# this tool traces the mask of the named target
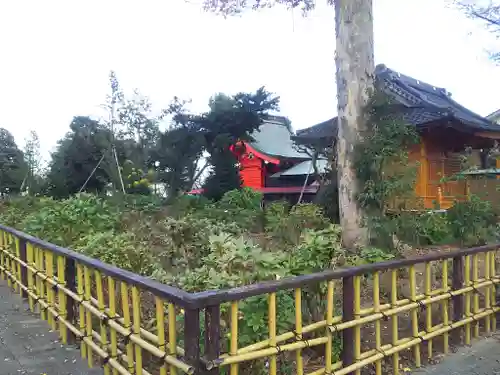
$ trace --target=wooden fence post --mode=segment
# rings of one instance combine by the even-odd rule
[[[210,306],[205,309],[205,340],[204,357],[205,361],[214,361],[218,359],[220,354],[220,305],[216,305],[214,306]],[[213,368],[204,372],[205,374],[210,375],[215,375],[219,373],[219,367],[213,367]]]
[[[347,322],[355,319],[354,302],[354,276],[345,276],[342,281],[343,287],[343,322]],[[343,367],[346,367],[354,363],[355,353],[355,346],[354,327],[342,330],[342,356]]]
[[[65,272],[64,279],[66,284],[66,288],[77,294],[76,281],[76,267],[75,260],[66,256],[65,261]],[[76,325],[76,306],[75,302],[72,297],[67,296],[66,301],[66,317],[67,321],[72,323],[72,324]],[[75,336],[69,331],[70,335],[68,336],[68,340],[71,336],[75,341]]]
[[[27,264],[27,259],[26,242],[24,239],[20,238],[18,239],[19,243],[19,254],[20,258],[23,262]],[[20,265],[20,274],[22,286],[23,285],[27,287],[28,285],[28,280],[27,267],[22,265]],[[27,292],[22,289],[21,290],[21,295],[23,298],[27,298],[28,296]]]
[[[194,368],[194,375],[201,375],[203,367],[202,367],[200,355],[200,309],[190,309],[186,308],[184,318],[184,335],[185,357],[185,362]]]
[[[464,256],[453,257],[452,284],[452,290],[461,290],[464,286]],[[463,319],[464,315],[464,295],[458,295],[452,297],[453,309],[453,322],[457,322]],[[461,327],[453,330],[452,335],[455,345],[459,345],[462,340],[462,333],[465,327]]]
[[[443,205],[443,196],[442,187],[440,186],[438,186],[437,191],[437,197],[438,209],[442,209]]]

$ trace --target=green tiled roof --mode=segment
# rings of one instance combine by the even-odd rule
[[[253,142],[249,142],[249,145],[258,151],[271,157],[293,159],[310,159],[309,155],[298,150],[291,138],[292,134],[286,124],[278,120],[273,119],[271,120],[265,120],[257,132],[252,133]]]
[[[292,176],[305,175],[314,173],[314,169],[312,165],[312,160],[307,160],[296,165],[287,170],[273,174],[271,177],[275,178],[283,176]],[[323,159],[316,160],[316,162],[319,173],[323,173],[328,165],[328,161]]]
[[[462,172],[459,174],[468,175],[500,175],[500,169],[497,169],[494,168],[490,169],[478,169]]]

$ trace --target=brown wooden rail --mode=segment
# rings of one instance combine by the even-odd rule
[[[422,350],[428,351],[424,360],[435,355],[437,343],[445,354],[451,344],[469,343],[482,331],[487,334],[496,329],[496,317],[499,310],[496,300],[496,286],[500,281],[496,265],[496,253],[500,245],[491,245],[335,270],[272,281],[232,289],[190,293],[106,264],[73,251],[54,245],[11,228],[0,225],[0,274],[15,290],[28,299],[31,310],[39,313],[54,329],[58,329],[64,342],[79,339],[83,355],[91,367],[100,361],[106,374],[175,374],[179,371],[200,374],[217,374],[227,367],[231,375],[251,373],[259,365],[272,375],[281,373],[280,366],[290,366],[296,374],[360,374],[367,369],[374,369],[376,374],[387,373],[389,361],[394,374],[399,373],[401,360],[407,361],[409,366],[419,367],[422,362]],[[241,316],[243,306],[247,314],[252,314],[252,298],[267,298],[266,322],[267,338],[241,346],[240,330],[249,316]],[[279,325],[282,315],[291,312],[281,310],[279,300],[284,294],[293,300],[294,324]],[[319,317],[302,313],[312,294],[321,313]],[[319,350],[325,354],[311,367],[303,361]],[[374,339],[367,343],[361,341],[361,330],[367,330]],[[390,287],[382,291],[382,279],[388,275]],[[401,353],[407,349],[412,351],[412,358],[405,358]],[[341,341],[339,359],[334,351]],[[410,284],[403,293],[404,282]]]

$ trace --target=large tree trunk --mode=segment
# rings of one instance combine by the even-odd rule
[[[357,201],[357,195],[359,187],[353,167],[355,147],[365,128],[364,108],[369,98],[369,92],[373,87],[374,57],[372,0],[335,0],[336,34],[336,74],[338,101],[338,132],[337,155],[339,198],[339,209],[340,221],[343,231],[342,237],[344,246],[353,251],[367,243],[367,233],[362,227],[362,213]]]

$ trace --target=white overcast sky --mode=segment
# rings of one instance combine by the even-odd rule
[[[281,113],[289,117],[295,129],[306,127],[334,116],[336,112],[336,91],[334,77],[334,14],[330,7],[323,5],[306,18],[281,8],[246,14],[242,17],[226,19],[202,12],[198,0],[153,0],[129,1],[96,0],[76,1],[34,0],[16,1],[0,0],[0,125],[13,133],[20,147],[31,128],[38,132],[45,156],[54,148],[56,141],[64,135],[74,115],[98,115],[108,89],[107,77],[110,69],[115,70],[123,87],[129,90],[137,88],[151,99],[157,109],[166,105],[174,95],[193,99],[192,110],[203,111],[210,96],[216,92],[252,91],[262,85],[281,96]],[[391,68],[452,92],[454,98],[479,114],[486,115],[500,107],[497,92],[500,85],[500,69],[488,60],[485,49],[495,47],[496,39],[457,11],[446,6],[446,0],[374,0],[375,38],[375,60]]]

